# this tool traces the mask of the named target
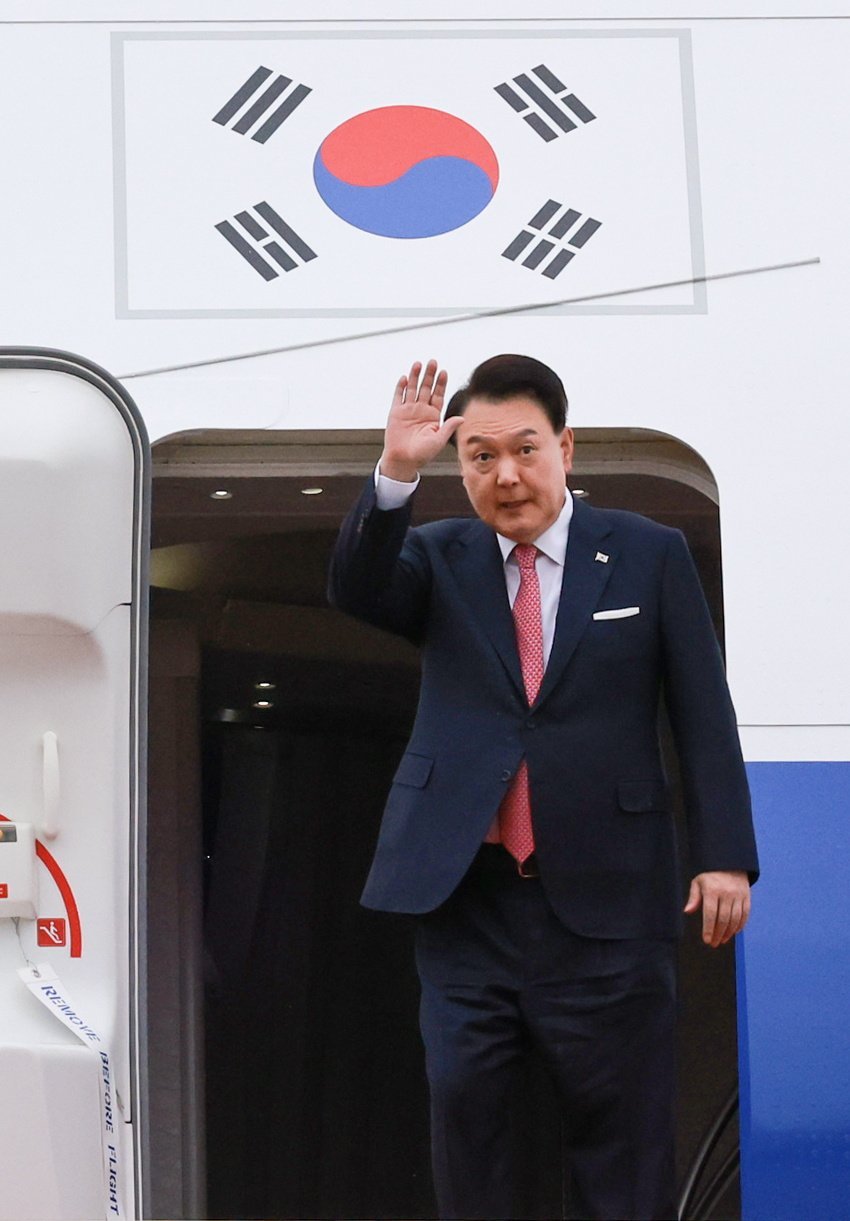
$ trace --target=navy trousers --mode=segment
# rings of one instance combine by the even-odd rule
[[[676,942],[669,940],[605,940],[575,936],[558,920],[547,901],[539,878],[521,878],[512,860],[501,846],[484,845],[457,891],[439,909],[416,919],[416,959],[422,990],[420,1015],[431,1101],[432,1163],[441,1219],[517,1218],[515,1157],[511,1120],[529,1043],[538,1048],[554,1080],[562,1106],[568,1140],[575,1212],[583,1218],[675,1218],[674,1132],[676,981]]]

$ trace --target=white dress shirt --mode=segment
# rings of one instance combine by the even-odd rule
[[[537,558],[536,569],[540,586],[544,663],[548,664],[554,638],[555,626],[561,591],[570,520],[573,512],[573,498],[566,488],[565,501],[557,520],[533,542],[541,553]],[[401,507],[418,487],[419,477],[412,483],[393,480],[381,474],[376,466],[375,479],[377,507],[383,511]],[[515,541],[497,533],[497,539],[503,559],[505,580],[509,603],[512,608],[519,589],[520,573],[518,564],[514,555]]]

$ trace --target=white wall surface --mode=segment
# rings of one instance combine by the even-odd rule
[[[740,721],[747,725],[823,725],[848,722],[847,497],[844,467],[848,439],[846,325],[848,307],[847,166],[843,151],[850,25],[831,4],[812,16],[778,4],[712,8],[710,14],[659,2],[648,17],[630,21],[620,5],[595,5],[591,22],[578,6],[558,5],[557,32],[690,31],[699,188],[689,220],[699,219],[708,276],[819,257],[820,264],[708,283],[706,312],[610,312],[634,307],[635,298],[606,299],[607,310],[489,319],[172,374],[128,379],[154,437],[189,427],[380,427],[394,379],[413,357],[436,354],[457,383],[479,360],[500,350],[526,351],[553,364],[564,375],[576,426],[640,426],[672,433],[697,449],[713,469],[720,489],[728,661]],[[364,30],[362,22],[338,22],[340,7],[244,6],[89,5],[86,25],[67,24],[67,7],[43,4],[6,8],[23,21],[3,27],[0,73],[4,112],[13,117],[4,152],[16,187],[5,195],[4,233],[15,233],[0,291],[4,340],[56,346],[84,353],[118,374],[284,346],[417,321],[389,311],[385,317],[116,318],[114,249],[115,193],[111,34],[132,32],[299,33]],[[456,32],[462,19],[472,32],[540,32],[553,10],[542,4],[520,21],[507,5],[459,5],[442,25],[427,22],[431,8],[374,4],[357,9],[381,30]],[[649,200],[631,186],[625,199],[615,162],[608,177],[594,170],[609,232],[616,217],[638,216]],[[447,308],[480,303],[466,263],[459,255],[445,297]],[[515,269],[517,303],[571,295],[566,272],[546,297],[539,278]],[[425,96],[433,38],[410,68],[410,93],[397,85],[398,103]],[[389,240],[380,251],[381,274],[404,278],[411,255]],[[539,187],[581,188],[579,152],[572,165]],[[642,295],[639,304],[668,308],[680,299],[678,288]],[[637,287],[606,271],[594,291]],[[622,111],[644,104],[633,89],[622,100]],[[309,180],[298,207],[317,203]],[[592,243],[575,263],[590,266]],[[175,195],[185,192],[175,166]],[[184,25],[154,23],[180,16]],[[224,197],[225,180],[210,186]],[[518,50],[517,71],[528,67]]]

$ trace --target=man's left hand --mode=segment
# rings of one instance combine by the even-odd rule
[[[750,887],[747,873],[743,871],[714,871],[698,874],[691,882],[688,900],[684,909],[686,915],[695,912],[702,906],[703,916],[702,940],[713,948],[726,943],[744,927],[750,914]]]

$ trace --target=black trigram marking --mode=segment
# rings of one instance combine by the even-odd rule
[[[284,75],[276,75],[266,87],[262,88],[273,74],[271,69],[260,66],[240,87],[213,118],[213,122],[226,126],[242,110],[241,116],[231,129],[239,134],[247,134],[252,127],[256,127],[251,136],[254,141],[265,143],[312,90],[303,84],[295,84],[291,91],[292,80]],[[283,101],[264,119],[266,114],[283,94]]]
[[[541,275],[554,280],[601,226],[601,222],[588,216],[581,222],[582,213],[550,199],[537,212],[501,254],[513,262],[531,245],[530,250],[522,261],[522,266],[534,270],[541,269]],[[545,228],[546,236],[541,236]]]
[[[515,88],[506,82],[494,86],[495,90],[545,142],[550,142],[561,134],[575,130],[578,121],[585,124],[597,117],[572,93],[546,65],[541,64],[531,70],[531,75],[522,73],[513,78]]]
[[[246,210],[235,214],[236,225],[227,220],[216,224],[215,228],[267,282],[279,276],[278,267],[288,272],[317,257],[315,252],[279,215],[266,201],[255,204],[252,211]],[[275,238],[274,233],[280,238],[287,248]]]

